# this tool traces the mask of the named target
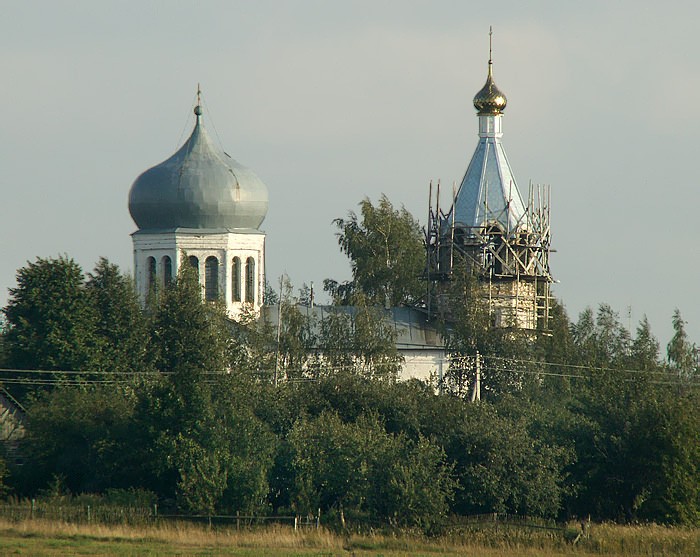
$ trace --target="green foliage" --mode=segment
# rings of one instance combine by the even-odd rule
[[[624,365],[630,352],[630,342],[629,332],[620,322],[617,314],[608,304],[601,304],[594,319],[593,311],[589,308],[580,314],[577,323],[571,325],[571,335],[577,350],[577,363],[597,367],[618,367]]]
[[[572,328],[580,363],[594,362],[597,367],[587,372],[585,380],[578,383],[579,391],[572,397],[570,405],[577,419],[571,425],[568,435],[575,445],[576,459],[569,469],[575,487],[574,496],[568,504],[575,512],[593,514],[596,518],[628,520],[642,518],[652,520],[697,523],[700,500],[697,496],[697,486],[686,478],[697,477],[698,466],[693,463],[698,446],[697,435],[690,435],[692,424],[699,425],[696,412],[688,410],[690,401],[674,389],[672,378],[658,359],[659,346],[652,334],[646,317],[639,323],[634,341],[608,306],[601,305],[595,323],[588,309]],[[681,362],[683,353],[691,352],[678,311],[673,322],[676,334],[669,345],[676,359],[671,365]],[[684,502],[675,508],[671,501]]]
[[[449,505],[459,484],[452,476],[453,465],[448,463],[444,450],[421,435],[417,441],[412,441],[404,434],[386,436],[383,443],[378,444],[373,482],[368,497],[368,506],[374,517],[381,518],[396,526],[418,528],[423,531],[430,532],[440,527],[449,513]]]
[[[34,493],[39,489],[45,489],[55,477],[61,477],[63,486],[72,492],[101,491],[108,488],[129,487],[134,479],[134,462],[124,448],[129,445],[134,405],[134,398],[128,391],[112,386],[63,386],[50,391],[43,391],[28,406],[30,420],[26,437],[22,440],[20,451],[30,465],[21,466],[16,471],[19,490]]]
[[[335,373],[340,370],[358,374],[363,377],[378,379],[395,379],[403,359],[396,349],[396,331],[384,318],[384,310],[367,305],[363,297],[359,297],[357,305],[352,308],[339,308],[335,311],[331,311],[320,323],[318,339],[318,346],[322,355],[321,360],[317,362],[317,366],[325,375]]]
[[[295,479],[291,504],[300,513],[310,513],[319,508],[323,511],[340,510],[356,518],[365,516],[371,520],[382,520],[403,526],[417,526],[428,530],[446,517],[455,485],[450,476],[450,468],[441,449],[422,437],[415,443],[402,434],[396,435],[388,434],[376,417],[362,415],[355,423],[345,423],[335,412],[324,412],[315,418],[303,418],[297,421],[287,437],[293,454],[291,463]]]
[[[335,219],[334,223],[338,229],[338,242],[341,249],[350,259],[353,279],[351,283],[342,284],[329,280],[324,283],[324,289],[330,292],[337,304],[352,305],[356,294],[363,294],[369,304],[390,307],[416,303],[424,298],[426,286],[422,278],[425,267],[425,255],[422,232],[417,222],[405,208],[395,209],[386,196],[382,194],[376,207],[366,198],[360,204],[361,217],[351,211],[346,219]]]
[[[147,328],[131,280],[120,273],[117,267],[102,258],[86,281],[81,269],[73,260],[63,256],[56,259],[38,259],[17,272],[17,287],[10,290],[10,299],[4,311],[7,318],[7,330],[3,337],[3,345],[6,351],[6,366],[10,368],[80,372],[81,379],[98,378],[101,372],[141,372],[150,370]],[[25,373],[19,381],[19,387],[14,384],[10,386],[15,397],[24,399],[28,392]]]
[[[460,514],[477,514],[494,512],[520,514],[535,516],[555,516],[559,511],[564,493],[564,467],[568,461],[568,454],[562,447],[551,445],[527,431],[531,418],[526,415],[510,416],[496,406],[484,402],[467,406],[461,403],[451,403],[448,407],[450,414],[450,423],[440,422],[433,427],[441,426],[434,434],[445,449],[449,460],[455,463],[455,472],[460,485],[455,501],[454,511]]]
[[[156,355],[156,366],[163,375],[159,379],[144,386],[137,410],[139,447],[145,464],[143,477],[162,494],[175,498],[178,507],[189,512],[210,513],[224,509],[254,512],[265,508],[264,500],[267,492],[266,472],[273,460],[274,440],[265,427],[242,402],[248,395],[255,396],[243,388],[253,389],[253,384],[238,372],[234,376],[227,373],[232,359],[231,330],[221,306],[202,301],[199,283],[189,269],[184,269],[173,284],[161,293],[154,311],[152,345]]]
[[[268,318],[259,320],[251,316],[244,316],[239,322],[240,327],[236,335],[236,342],[245,346],[245,354],[238,368],[250,370],[260,379],[273,380],[276,371],[278,381],[315,378],[340,372],[355,373],[367,378],[395,378],[402,361],[395,344],[396,334],[394,327],[386,318],[386,310],[367,304],[364,295],[356,295],[356,305],[352,307],[334,307],[320,315],[299,304],[300,300],[292,295],[292,286],[287,280],[282,283],[282,298],[278,307],[267,311]]]
[[[700,422],[700,398],[696,392],[682,395],[666,390],[662,395],[648,401],[633,433],[638,459],[645,467],[640,472],[643,483],[634,501],[637,516],[642,519],[674,524],[700,525],[700,485],[697,480],[700,476],[700,440],[697,427]]]
[[[646,375],[607,370],[594,372],[576,403],[575,411],[582,419],[572,432],[577,454],[576,462],[571,468],[572,477],[579,483],[573,508],[582,513],[591,513],[597,518],[620,519],[626,520],[644,518],[651,520],[696,523],[700,517],[697,481],[689,478],[697,478],[699,441],[691,429],[698,425],[696,408],[688,406],[692,401]]]
[[[9,494],[11,490],[9,479],[9,469],[4,455],[0,453],[0,498],[3,498]]]
[[[208,442],[204,445],[192,436],[180,432],[173,441],[171,449],[172,458],[179,475],[177,489],[178,507],[189,512],[213,514],[220,498],[227,485],[227,471],[224,465],[226,459],[218,447],[211,446]]]
[[[466,270],[467,264],[455,265],[460,271],[455,272],[452,281],[446,285],[441,297],[441,308],[440,323],[446,343],[446,349],[450,356],[450,365],[443,379],[442,390],[460,396],[465,396],[470,393],[476,377],[477,355],[491,357],[488,366],[484,366],[481,359],[481,391],[483,399],[492,399],[502,394],[520,391],[530,376],[513,364],[511,360],[535,359],[535,341],[530,332],[494,327],[488,309],[485,288],[475,275]]]
[[[279,441],[266,423],[255,414],[252,401],[261,399],[263,390],[259,384],[245,376],[226,375],[217,378],[213,401],[215,410],[215,427],[221,439],[223,459],[228,481],[217,506],[218,510],[229,513],[240,511],[246,514],[265,513],[268,509],[267,498],[270,490],[268,476],[273,465]]]
[[[279,295],[271,285],[265,279],[264,291],[264,295],[263,297],[264,301],[264,305],[269,306],[274,306],[278,304],[280,299]]]
[[[228,368],[230,352],[229,337],[229,329],[225,312],[221,305],[202,301],[201,290],[195,271],[187,264],[180,269],[176,280],[161,293],[154,311],[151,341],[155,355],[155,367],[160,371],[186,375],[191,377],[200,375],[205,372],[223,372]]]
[[[187,267],[170,286],[157,291],[144,314],[128,279],[104,259],[86,279],[77,264],[65,258],[33,262],[20,271],[7,308],[3,339],[8,363],[20,367],[80,370],[70,383],[56,379],[54,389],[35,389],[28,401],[28,434],[19,447],[26,465],[12,468],[7,479],[0,459],[0,493],[7,485],[20,494],[94,492],[157,497],[159,506],[194,513],[317,512],[327,516],[434,532],[448,514],[504,512],[547,517],[591,514],[601,520],[639,520],[696,525],[700,523],[700,395],[695,387],[695,350],[678,310],[673,317],[674,334],[664,363],[646,317],[639,323],[633,339],[610,306],[584,311],[573,324],[560,304],[553,304],[551,336],[524,335],[492,328],[477,281],[469,275],[457,276],[443,293],[448,347],[455,360],[440,394],[421,381],[394,382],[401,359],[396,351],[394,330],[385,319],[382,297],[393,290],[389,275],[381,275],[384,286],[378,290],[352,283],[352,308],[337,307],[317,323],[286,283],[282,291],[281,329],[249,312],[236,324],[229,322],[221,305],[202,301],[200,285]],[[464,400],[465,388],[472,384],[476,352],[481,355],[483,401],[473,405]],[[278,385],[272,382],[275,365],[280,372]]]
[[[92,369],[101,346],[96,330],[97,313],[86,296],[83,272],[79,265],[63,255],[57,259],[38,259],[17,272],[17,287],[9,289],[10,297],[4,310],[8,326],[6,337],[8,348],[8,363],[10,367],[22,369],[65,370],[87,370]]]
[[[279,343],[276,347],[276,356],[275,365],[281,373],[280,377],[286,377],[290,379],[300,379],[304,374],[306,365],[316,343],[312,320],[308,315],[303,315],[298,306],[298,299],[291,295],[292,287],[287,279],[283,286],[282,302],[279,307],[281,314],[279,322],[280,329],[278,338]]]
[[[104,258],[100,258],[93,272],[88,274],[86,289],[88,301],[97,313],[94,331],[102,341],[96,364],[98,369],[107,371],[128,372],[143,372],[150,371],[151,363],[149,353],[147,322],[141,308],[132,279],[122,274],[118,267]]]
[[[650,371],[656,371],[661,369],[661,365],[659,355],[659,343],[652,333],[650,324],[645,314],[637,328],[635,338],[632,343],[630,352],[629,365],[632,369]]]
[[[679,376],[687,378],[693,375],[697,367],[697,353],[696,346],[689,341],[685,328],[686,323],[682,318],[680,311],[677,308],[674,312],[672,319],[674,334],[667,347],[667,355],[669,364],[672,370],[676,372]]]

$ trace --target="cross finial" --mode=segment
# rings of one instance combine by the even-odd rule
[[[489,64],[492,64],[492,26],[490,26],[489,33]]]
[[[201,88],[199,83],[198,82],[197,89],[197,103],[194,109],[194,112],[196,116],[197,122],[198,123],[199,123],[202,112],[201,101]]]

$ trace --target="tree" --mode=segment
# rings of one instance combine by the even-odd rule
[[[452,279],[445,287],[441,295],[441,313],[439,321],[450,357],[450,366],[444,377],[442,388],[448,392],[460,396],[467,396],[475,380],[477,356],[481,359],[481,391],[487,398],[508,392],[519,391],[532,376],[523,372],[522,361],[533,359],[534,341],[530,332],[494,327],[488,306],[487,288],[469,268],[467,264],[456,264]]]
[[[403,358],[396,349],[396,331],[385,319],[384,310],[367,304],[364,296],[357,295],[354,308],[339,308],[335,311],[331,310],[328,316],[321,321],[318,339],[318,346],[321,353],[320,360],[316,365],[326,374],[344,371],[360,375],[367,378],[384,379],[396,379]]]
[[[104,258],[100,258],[93,272],[88,274],[86,290],[90,304],[96,311],[95,333],[101,340],[101,349],[98,357],[100,370],[126,372],[148,372],[151,364],[149,360],[149,336],[145,317],[138,299],[132,279],[122,274],[118,267]]]
[[[24,369],[86,371],[95,367],[102,340],[95,334],[97,315],[86,294],[83,272],[79,265],[71,259],[62,256],[57,259],[38,259],[17,271],[17,287],[11,288],[9,302],[4,310],[8,326],[5,338],[7,345],[8,364],[13,368]]]
[[[696,524],[700,518],[697,480],[699,454],[697,396],[690,393],[679,395],[674,386],[659,382],[655,373],[606,369],[592,371],[589,378],[583,385],[574,403],[574,412],[579,418],[569,432],[576,451],[576,462],[568,469],[576,489],[569,505],[574,514],[592,514],[598,520],[636,520],[640,518],[662,522],[681,522]]]
[[[220,454],[226,456],[223,460],[228,480],[218,505],[219,510],[228,513],[240,511],[247,515],[263,513],[269,510],[268,496],[270,489],[268,477],[272,468],[278,445],[278,440],[269,427],[255,413],[254,404],[263,397],[264,387],[254,379],[244,374],[221,376],[217,378],[213,401],[217,417],[217,426],[222,437],[224,450]]]
[[[632,343],[630,357],[630,367],[633,369],[653,371],[660,369],[659,349],[660,351],[659,343],[652,333],[650,324],[645,314],[637,327],[635,338]]]
[[[631,350],[631,343],[629,331],[620,323],[618,315],[608,304],[600,304],[595,319],[591,309],[588,308],[581,313],[577,322],[571,325],[571,334],[575,349],[576,358],[574,363],[593,366],[610,368],[623,366],[627,364]]]
[[[674,333],[667,346],[667,355],[669,364],[672,370],[682,377],[690,377],[693,373],[697,365],[696,360],[696,348],[694,344],[690,342],[685,327],[686,322],[682,318],[680,311],[676,308],[672,318],[672,322]]]
[[[128,488],[138,477],[136,461],[133,457],[132,436],[131,427],[135,400],[131,389],[113,385],[106,386],[84,385],[80,386],[62,386],[39,394],[28,406],[29,425],[26,436],[21,442],[19,450],[27,464],[17,467],[17,488],[23,494],[34,494],[48,486],[53,477],[61,477],[67,489],[73,493],[96,492],[111,488]]]
[[[159,371],[172,373],[189,377],[197,377],[206,372],[223,372],[228,369],[230,352],[229,333],[230,329],[224,308],[217,302],[203,302],[199,282],[195,272],[190,266],[183,265],[175,281],[161,292],[153,317],[152,332],[152,340],[156,367]]]
[[[415,219],[405,208],[395,209],[386,196],[382,195],[376,207],[366,197],[360,204],[361,218],[354,212],[349,213],[347,219],[338,218],[333,221],[339,231],[337,235],[340,248],[350,259],[353,279],[351,283],[340,284],[331,280],[324,281],[324,289],[331,293],[336,304],[351,305],[355,294],[363,293],[370,305],[395,306],[417,303],[425,297],[425,284],[422,277],[425,266],[425,254],[421,230]]]
[[[634,463],[633,470],[640,468],[638,481],[639,485],[633,504],[635,518],[658,522],[694,526],[700,525],[700,485],[697,480],[700,475],[700,439],[698,435],[700,424],[700,401],[697,392],[678,395],[677,390],[661,387],[655,397],[641,402],[642,406],[639,418],[634,425],[634,430],[630,432],[633,454],[628,455]]]
[[[439,527],[448,515],[450,502],[458,485],[452,475],[454,466],[448,463],[443,449],[421,435],[415,442],[402,433],[394,435],[384,435],[376,446],[375,463],[370,480],[371,487],[367,497],[367,505],[373,516],[383,518],[395,526],[420,528],[423,532],[429,532]]]
[[[292,502],[298,513],[313,513],[318,507],[324,512],[338,512],[343,522],[345,514],[353,518],[387,521],[400,526],[415,526],[427,530],[439,523],[446,516],[455,485],[451,478],[451,467],[445,463],[444,451],[421,436],[415,443],[403,434],[388,434],[376,416],[362,414],[355,422],[345,423],[334,411],[327,411],[314,418],[300,418],[287,436],[292,452],[291,464],[295,479]]]
[[[444,449],[449,460],[455,463],[454,473],[459,483],[453,511],[463,515],[495,512],[550,517],[557,515],[565,492],[564,469],[569,460],[568,452],[560,446],[552,444],[530,433],[530,422],[527,414],[521,413],[516,417],[502,411],[499,406],[484,402],[478,405],[466,405],[457,399],[443,405],[439,421],[425,425]]]
[[[305,375],[307,365],[315,345],[315,337],[312,320],[308,315],[303,315],[299,308],[299,300],[292,295],[292,286],[288,279],[283,279],[282,289],[282,300],[277,310],[282,312],[279,320],[280,329],[276,339],[276,350],[275,367],[280,375],[292,379],[297,379]]]
[[[217,411],[213,401],[212,387],[208,379],[227,372],[230,359],[230,334],[224,309],[220,304],[203,301],[198,279],[191,268],[186,265],[181,268],[176,280],[159,294],[152,321],[152,346],[156,368],[162,375],[144,384],[137,409],[137,429],[136,438],[144,467],[144,480],[159,493],[176,499],[182,509],[199,512],[211,512],[226,487],[227,471],[225,466],[226,442],[217,428]]]

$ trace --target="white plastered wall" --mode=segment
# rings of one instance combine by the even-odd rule
[[[253,301],[252,307],[257,315],[262,305],[265,281],[265,233],[255,230],[235,231],[184,231],[179,230],[168,232],[138,232],[133,235],[135,280],[137,290],[142,301],[146,299],[149,288],[149,271],[148,258],[153,257],[156,262],[156,284],[162,285],[164,280],[162,262],[164,257],[171,257],[173,277],[181,265],[187,262],[186,257],[197,256],[199,263],[199,274],[204,296],[205,262],[207,258],[213,256],[218,260],[218,273],[219,295],[224,302],[229,316],[234,319],[239,318],[246,304],[246,289],[245,270],[247,258],[252,258],[255,263],[255,271]],[[241,302],[233,302],[233,263],[235,256],[241,259]]]

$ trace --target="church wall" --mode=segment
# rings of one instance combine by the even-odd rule
[[[441,378],[443,374],[443,370],[445,355],[445,350],[441,347],[437,347],[433,349],[403,349],[399,348],[398,351],[404,358],[399,375],[399,380],[404,380],[417,379],[427,381],[433,378]]]

